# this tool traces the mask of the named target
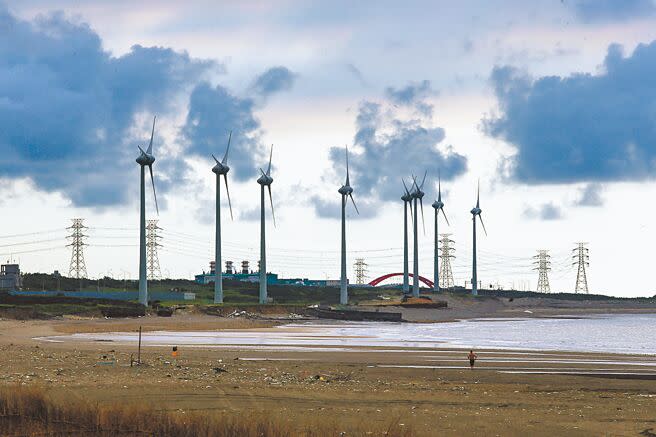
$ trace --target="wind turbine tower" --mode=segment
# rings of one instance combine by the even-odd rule
[[[414,247],[413,270],[413,283],[412,294],[415,298],[419,296],[419,263],[418,259],[419,255],[418,242],[418,221],[417,200],[419,200],[422,216],[422,225],[424,225],[423,218],[423,198],[425,194],[422,190],[426,179],[427,172],[425,172],[422,182],[418,185],[415,178],[413,181],[414,189],[412,193],[414,204]]]
[[[408,254],[408,225],[407,221],[408,215],[408,204],[410,207],[410,214],[412,218],[412,204],[413,198],[412,194],[408,190],[404,180],[402,179],[403,184],[405,193],[401,198],[404,203],[404,242],[403,265],[403,291],[404,295],[409,293],[409,277]]]
[[[265,210],[265,185],[268,189],[271,206],[273,222],[275,228],[275,217],[272,199],[271,186],[273,179],[271,176],[271,167],[273,144],[271,147],[269,163],[265,173],[260,167],[261,176],[256,180],[261,186],[261,230],[260,253],[259,284],[259,303],[263,304],[267,303],[267,281],[266,258],[266,233]]]
[[[446,223],[450,226],[447,218],[444,211],[444,204],[441,199],[441,180],[438,175],[438,199],[431,205],[434,209],[434,287],[433,285],[434,292],[440,292],[439,278],[440,280],[439,269],[439,241],[438,224],[439,212],[441,211],[445,219]]]
[[[477,268],[477,259],[476,246],[477,242],[476,235],[476,222],[477,216],[480,221],[484,231],[487,237],[487,233],[481,215],[482,211],[480,207],[480,183],[479,181],[477,191],[477,202],[475,207],[470,211],[472,215],[473,231],[473,254],[472,273],[472,277],[471,281],[472,285],[472,295],[478,295]]]
[[[154,117],[149,146],[145,152],[139,145],[138,147],[140,154],[136,160],[140,167],[141,171],[140,178],[140,250],[139,273],[139,302],[146,307],[148,303],[147,274],[146,231],[145,204],[145,167],[149,168],[153,190],[154,197],[157,214],[159,214],[154,182],[153,171],[152,166],[155,161],[155,157],[152,153],[153,141],[156,116]]]
[[[340,304],[344,305],[348,304],[348,283],[346,267],[346,222],[345,211],[349,196],[353,203],[355,210],[359,215],[359,212],[353,198],[353,189],[350,185],[348,157],[348,148],[346,148],[346,177],[345,184],[339,188],[338,192],[340,193],[342,202],[341,203],[341,268],[340,291]]]
[[[220,202],[220,180],[222,175],[224,178],[230,211],[231,219],[233,219],[231,204],[228,186],[227,174],[231,168],[228,165],[228,155],[230,147],[231,137],[232,132],[230,131],[227,149],[221,162],[213,154],[212,156],[216,163],[212,170],[216,175],[215,226],[215,270],[214,293],[214,304],[223,303],[222,272],[221,243],[221,225]]]

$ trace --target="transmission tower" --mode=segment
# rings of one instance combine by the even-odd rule
[[[78,218],[73,218],[71,227],[66,228],[72,231],[71,233],[67,238],[71,239],[71,243],[66,246],[71,246],[72,250],[69,271],[69,277],[74,277],[78,279],[87,277],[87,272],[84,257],[83,247],[85,246],[84,239],[88,236],[84,234],[84,229],[88,228],[83,224],[84,219]]]
[[[454,244],[454,240],[450,239],[450,234],[441,234],[440,244],[441,243],[439,259],[441,257],[441,265],[439,275],[440,289],[452,289],[454,286],[454,282],[451,264],[451,259],[456,257],[451,253],[456,250],[452,245]]]
[[[361,285],[365,284],[365,282],[367,275],[367,266],[368,266],[365,262],[364,258],[357,258],[354,264],[355,273],[356,279],[356,284]]]
[[[147,254],[147,279],[152,280],[161,280],[161,273],[157,248],[162,245],[158,244],[158,239],[161,238],[157,233],[157,231],[162,229],[158,225],[158,220],[148,220],[146,228],[147,232],[146,240]]]
[[[551,265],[550,256],[547,250],[538,250],[536,255],[532,258],[534,258],[533,264],[535,265],[534,270],[538,270],[539,274],[537,289],[538,292],[550,293],[550,286],[549,282],[548,273],[551,269]]]
[[[571,265],[577,265],[578,267],[575,290],[575,294],[576,293],[582,292],[589,293],[586,274],[586,267],[589,266],[589,251],[587,247],[585,247],[587,243],[577,243],[577,246],[573,250],[574,255],[573,255],[572,259],[577,260]]]

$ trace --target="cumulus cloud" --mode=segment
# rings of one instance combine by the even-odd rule
[[[284,66],[277,66],[269,69],[255,78],[252,88],[255,93],[263,97],[267,97],[273,94],[283,91],[287,91],[291,89],[296,79],[297,75]]]
[[[429,117],[432,115],[433,106],[429,103],[425,102],[426,98],[436,94],[428,80],[424,80],[417,83],[412,82],[401,88],[387,87],[385,91],[386,97],[395,105],[412,107]]]
[[[512,67],[495,67],[491,77],[501,113],[483,120],[483,129],[490,136],[507,141],[516,147],[516,152],[504,165],[509,177],[517,181],[532,184],[612,181],[621,180],[641,180],[652,177],[656,168],[656,86],[656,42],[639,45],[630,56],[624,58],[620,45],[610,45],[603,66],[603,71],[597,75],[578,73],[566,77],[550,76],[535,79]]]
[[[318,216],[324,218],[341,219],[341,197],[337,193],[335,197],[329,200],[324,199],[318,196],[312,196],[311,201]],[[360,199],[355,192],[354,197],[358,209],[357,213],[350,199],[349,198],[346,210],[346,214],[349,218],[356,219],[363,219],[375,217],[377,214],[377,204],[366,199]]]
[[[116,58],[103,50],[100,38],[87,25],[70,22],[60,13],[42,17],[32,22],[19,20],[4,9],[0,9],[0,141],[0,175],[9,178],[30,177],[40,190],[63,192],[75,205],[92,206],[116,204],[125,200],[128,178],[135,175],[136,145],[147,141],[149,128],[147,118],[138,116],[144,113],[165,113],[173,108],[170,103],[190,82],[197,80],[213,63],[191,59],[186,53],[164,48],[135,46],[125,55]]]
[[[640,18],[653,15],[656,11],[656,6],[653,0],[577,0],[571,3],[577,17],[582,21],[591,23],[595,22],[622,21],[635,18]]]
[[[527,207],[524,211],[524,216],[531,219],[550,220],[559,220],[563,217],[561,209],[552,203],[547,203],[534,207]]]
[[[213,154],[219,156],[224,152],[227,145],[229,132],[232,131],[231,150],[228,163],[231,168],[230,176],[238,181],[246,181],[255,174],[256,166],[254,160],[265,153],[259,141],[260,133],[260,123],[253,113],[255,104],[251,98],[237,96],[221,85],[213,86],[206,82],[197,85],[192,91],[189,101],[189,110],[185,124],[180,128],[186,146],[185,155],[197,155],[207,159]]]
[[[430,187],[440,171],[442,179],[452,179],[464,173],[468,163],[465,157],[455,152],[451,146],[443,144],[445,133],[442,128],[433,126],[432,119],[419,109],[427,104],[432,111],[432,107],[423,99],[416,95],[406,98],[413,109],[417,109],[410,118],[403,118],[400,109],[393,104],[400,98],[393,93],[387,93],[389,101],[381,103],[364,101],[360,104],[356,121],[356,132],[354,138],[354,146],[350,150],[350,162],[351,180],[357,200],[364,205],[368,202],[379,204],[380,201],[399,201],[402,191],[401,178],[409,176],[413,172],[418,175],[427,170],[429,174],[429,181],[424,191],[431,192]],[[332,147],[329,156],[336,173],[330,176],[330,180],[342,180],[345,169],[344,147]],[[319,216],[334,217],[334,211],[339,212],[339,203],[332,207],[315,197],[311,199]]]
[[[200,157],[209,161],[211,153],[220,154],[225,150],[229,131],[233,131],[231,158],[232,177],[240,182],[254,175],[256,165],[254,161],[266,155],[260,146],[261,125],[255,114],[253,98],[239,95],[220,85],[212,85],[204,80],[212,72],[222,72],[225,68],[216,62],[191,58],[188,54],[167,48],[134,46],[124,55],[116,57],[103,50],[101,39],[88,25],[71,21],[61,13],[55,13],[29,21],[19,19],[0,7],[0,152],[4,158],[0,163],[0,179],[30,178],[39,190],[60,192],[78,206],[97,207],[124,203],[137,171],[135,160],[138,152],[135,146],[147,143],[153,114],[166,118],[180,110],[180,102],[188,98],[188,112],[184,125],[169,128],[176,136],[176,147],[171,148],[155,130],[155,173],[158,192],[163,195],[191,175],[191,159]],[[257,92],[262,96],[290,88],[295,76],[286,67],[274,67],[256,78]],[[166,197],[161,195],[161,206],[166,204]]]
[[[579,194],[579,198],[576,200],[575,205],[580,206],[603,206],[604,202],[602,197],[603,187],[601,184],[588,184],[581,190]]]

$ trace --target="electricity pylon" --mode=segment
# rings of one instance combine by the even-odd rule
[[[576,260],[572,265],[576,265],[578,266],[575,290],[575,294],[576,293],[582,292],[589,293],[587,281],[586,271],[585,267],[589,266],[589,251],[587,247],[584,246],[588,243],[577,243],[577,247],[574,248],[572,252],[576,253],[571,257]]]
[[[157,230],[162,230],[158,225],[158,220],[147,220],[147,224],[146,228],[147,232],[146,242],[147,254],[147,279],[152,280],[161,280],[161,273],[157,249],[160,245],[157,240],[162,237],[157,234]]]
[[[355,274],[356,278],[356,284],[361,285],[365,284],[366,279],[367,275],[367,266],[368,266],[365,262],[364,258],[356,258],[354,265]]]
[[[85,246],[84,239],[88,236],[83,233],[83,230],[88,228],[83,223],[84,219],[78,218],[73,218],[71,227],[66,228],[71,230],[71,234],[67,238],[71,238],[72,242],[66,246],[71,246],[72,250],[69,271],[69,277],[74,277],[78,279],[87,277],[87,272],[84,257],[83,247]]]
[[[534,270],[538,270],[539,274],[537,289],[538,292],[550,293],[550,286],[548,277],[548,273],[551,269],[551,265],[550,256],[547,250],[538,250],[536,255],[532,258],[534,258],[533,264],[535,265]]]
[[[450,239],[450,234],[441,234],[440,244],[441,242],[440,253],[441,265],[439,275],[439,284],[441,289],[452,289],[454,286],[454,282],[451,264],[451,259],[456,257],[452,253],[456,249],[451,245],[454,244],[454,240]]]

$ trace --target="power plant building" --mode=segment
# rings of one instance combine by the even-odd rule
[[[290,285],[305,286],[328,287],[339,287],[341,281],[337,280],[317,280],[305,278],[280,278],[277,273],[266,273],[267,285]],[[259,272],[249,270],[249,261],[241,261],[241,271],[236,273],[233,261],[226,261],[225,266],[225,271],[221,273],[224,280],[233,280],[246,282],[259,283],[260,279]],[[215,270],[216,262],[210,261],[210,271],[195,276],[195,282],[206,285],[215,282]]]

